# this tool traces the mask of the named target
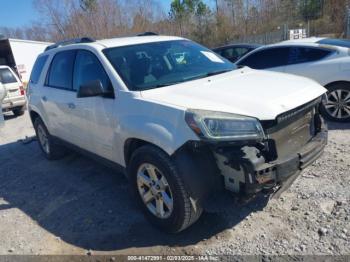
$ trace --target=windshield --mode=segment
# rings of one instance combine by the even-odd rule
[[[178,83],[184,82],[230,71],[237,67],[227,60],[217,55],[208,49],[196,43],[186,40],[177,40],[173,41],[156,42],[111,48],[105,49],[103,52],[126,84],[130,90],[143,90],[167,86]]]

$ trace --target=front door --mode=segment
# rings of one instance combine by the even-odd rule
[[[79,50],[77,54],[74,70],[73,90],[79,91],[80,86],[94,80],[99,80],[107,94],[104,96],[89,97],[79,98],[75,97],[74,104],[75,108],[71,115],[72,119],[72,132],[79,146],[100,156],[111,160],[115,160],[115,152],[113,152],[115,123],[114,110],[114,105],[115,101],[114,96],[114,91],[109,78],[98,58],[92,52],[85,50]]]

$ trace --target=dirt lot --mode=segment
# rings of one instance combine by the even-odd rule
[[[164,254],[350,254],[350,124],[330,124],[329,144],[324,155],[312,167],[308,168],[280,198],[271,200],[266,206],[265,199],[260,199],[244,208],[229,207],[225,213],[207,213],[190,229],[178,235],[166,235],[152,228],[143,217],[129,195],[127,181],[123,176],[89,159],[73,153],[62,160],[50,162],[43,158],[36,141],[25,144],[19,140],[27,137],[34,137],[34,133],[27,115],[17,118],[7,115],[5,127],[0,130],[0,254],[88,254]]]

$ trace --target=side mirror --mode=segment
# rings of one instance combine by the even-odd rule
[[[99,96],[103,96],[105,93],[103,86],[100,80],[94,80],[90,81],[81,85],[78,91],[77,96],[79,98],[90,97]]]

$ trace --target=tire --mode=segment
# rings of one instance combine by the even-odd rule
[[[350,122],[350,84],[344,83],[336,83],[328,87],[327,97],[328,97],[328,104],[322,104],[320,109],[323,116],[327,119],[331,121],[340,122]]]
[[[25,113],[25,106],[17,108],[16,108],[12,110],[13,113],[16,117],[21,116]]]
[[[37,117],[34,122],[34,127],[39,145],[40,148],[48,160],[55,160],[63,158],[65,156],[66,150],[63,146],[57,144],[49,133],[45,125],[41,119],[40,117]]]
[[[202,213],[202,207],[192,201],[188,190],[178,171],[178,169],[168,155],[158,148],[150,145],[146,145],[138,149],[133,153],[128,168],[128,173],[130,180],[131,189],[136,199],[146,216],[152,224],[164,231],[171,233],[176,233],[185,229],[197,221]],[[153,185],[153,190],[160,182],[161,188],[157,201],[157,192],[152,192],[151,186],[145,186],[143,182],[150,185],[152,178],[151,173],[156,174],[158,182]],[[164,212],[158,212],[158,205],[163,206],[159,210],[163,209]],[[141,195],[150,196],[151,193],[152,197],[142,197]],[[145,201],[146,198],[151,199],[149,202]],[[155,168],[154,173],[149,171]],[[165,184],[162,182],[165,177]],[[163,187],[166,183],[168,187]],[[143,188],[139,185],[142,184]],[[140,178],[142,173],[142,179]],[[148,177],[148,179],[143,178]]]

